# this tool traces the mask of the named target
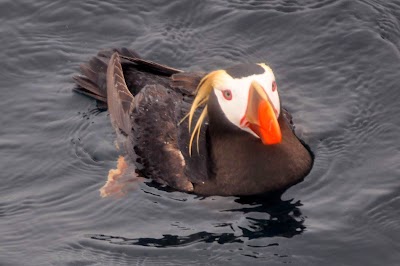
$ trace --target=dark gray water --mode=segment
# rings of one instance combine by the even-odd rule
[[[400,1],[356,0],[290,1],[286,0],[174,1],[103,1],[5,0],[0,2],[1,61],[0,66],[0,168],[0,265],[246,265],[398,265],[400,258],[400,52]],[[74,85],[71,78],[78,70],[78,66],[100,49],[121,46],[134,48],[143,57],[186,70],[210,70],[244,62],[266,61],[274,69],[283,103],[293,114],[298,134],[309,144],[316,156],[314,168],[305,181],[289,189],[278,202],[265,202],[255,199],[241,199],[234,197],[202,197],[164,190],[142,183],[139,188],[122,199],[100,198],[99,189],[105,182],[108,170],[115,167],[118,154],[114,145],[115,136],[107,114],[95,112],[95,102],[71,91]]]

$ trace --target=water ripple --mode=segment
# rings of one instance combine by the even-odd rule
[[[0,264],[11,265],[95,265],[99,264],[116,265],[136,264],[165,265],[244,264],[248,263],[308,265],[335,264],[394,264],[398,262],[398,237],[400,154],[398,142],[400,104],[399,77],[400,68],[399,45],[399,4],[395,1],[332,1],[257,1],[145,1],[136,3],[119,1],[22,1],[3,1],[0,5],[3,60],[0,66],[1,87],[0,146],[2,173],[0,188],[0,224],[2,239]],[[210,70],[242,62],[267,62],[274,69],[283,104],[293,115],[298,135],[310,146],[315,155],[314,167],[304,181],[288,190],[279,201],[268,203],[255,199],[240,199],[233,197],[200,197],[177,192],[149,183],[139,183],[137,189],[122,199],[101,199],[98,193],[110,169],[115,167],[118,156],[114,143],[115,135],[106,113],[97,113],[94,101],[72,93],[72,75],[78,72],[78,65],[103,48],[122,46],[132,47],[145,57],[183,69]]]

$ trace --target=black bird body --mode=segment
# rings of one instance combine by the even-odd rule
[[[184,119],[189,112],[196,94],[196,90],[205,73],[193,73],[185,72],[141,59],[136,53],[126,49],[101,52],[87,63],[81,66],[82,76],[75,77],[78,86],[75,90],[98,100],[99,106],[108,107],[112,123],[131,162],[135,164],[139,174],[179,190],[204,195],[251,195],[283,190],[303,179],[311,169],[312,159],[310,152],[305,148],[295,135],[291,125],[290,116],[283,108],[278,118],[282,134],[282,142],[275,145],[263,145],[259,139],[231,124],[222,111],[216,99],[215,92],[211,92],[208,103],[208,116],[202,123],[202,130],[199,136],[198,151],[194,143],[192,155],[189,154],[189,144],[190,136],[188,119]],[[199,117],[203,108],[199,108],[194,114],[195,118]],[[232,68],[231,72],[239,76],[238,69]]]

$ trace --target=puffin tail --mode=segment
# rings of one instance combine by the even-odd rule
[[[125,48],[120,48],[122,49],[117,49],[100,51],[97,55],[93,57],[86,63],[80,65],[81,75],[77,75],[73,77],[73,78],[77,85],[73,90],[77,92],[88,96],[97,100],[97,105],[99,109],[103,110],[107,110],[107,67],[110,59],[112,55],[116,52],[121,55],[132,58],[140,58],[135,52],[129,49]]]

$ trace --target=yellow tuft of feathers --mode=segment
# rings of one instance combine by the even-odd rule
[[[189,151],[190,157],[192,154],[192,149],[193,141],[196,135],[197,147],[197,151],[199,154],[199,138],[203,122],[207,115],[207,105],[209,98],[210,93],[211,93],[213,88],[219,88],[223,84],[226,79],[231,77],[224,70],[216,70],[206,75],[200,82],[197,88],[196,92],[196,96],[193,102],[190,110],[187,116],[184,117],[183,120],[189,117],[189,132],[192,131],[189,144]],[[193,130],[192,130],[192,124],[194,116],[196,110],[204,105],[203,110],[197,121]]]

